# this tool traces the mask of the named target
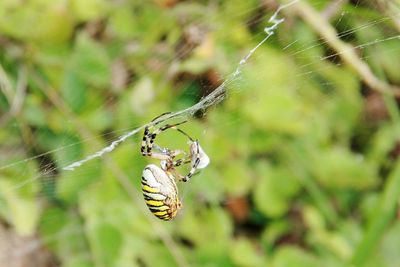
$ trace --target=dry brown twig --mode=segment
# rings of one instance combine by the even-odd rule
[[[386,15],[390,17],[393,23],[397,30],[398,31],[400,32],[400,3],[395,1],[396,0],[378,0],[378,5],[381,11],[385,13]]]
[[[348,3],[348,0],[333,0],[335,1],[331,1],[322,12],[321,15],[327,20],[329,20],[336,16],[342,8],[342,6]]]
[[[356,48],[351,45],[340,40],[337,32],[330,24],[328,20],[319,13],[305,1],[299,1],[294,4],[292,10],[298,14],[302,19],[308,23],[310,27],[314,29],[336,53],[343,61],[348,66],[359,75],[359,76],[371,89],[384,94],[400,96],[400,88],[397,86],[391,85],[377,78],[367,63],[360,59],[356,52]],[[398,38],[398,36],[394,36],[393,38]]]
[[[17,83],[14,89],[10,80],[9,79],[7,74],[3,67],[0,64],[0,89],[6,98],[10,106],[9,111],[3,115],[0,119],[0,124],[4,124],[8,122],[12,118],[17,116],[21,110],[23,105],[26,93],[27,84],[27,80],[26,71],[24,67],[20,67],[18,70],[18,76]]]

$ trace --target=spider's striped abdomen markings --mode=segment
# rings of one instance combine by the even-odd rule
[[[175,217],[177,212],[181,205],[178,196],[178,192],[176,184],[174,178],[160,168],[155,165],[151,164],[144,169],[142,176],[142,191],[147,205],[151,212],[156,216],[161,219],[166,220],[170,220]]]

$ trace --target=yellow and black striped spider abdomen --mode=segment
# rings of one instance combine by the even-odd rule
[[[170,173],[164,171],[160,168],[153,164],[149,164],[144,170],[142,174],[142,190],[146,204],[151,212],[157,217],[163,220],[167,221],[173,219],[176,215],[178,211],[181,207],[181,204],[178,198],[178,190],[175,181],[173,177]]]

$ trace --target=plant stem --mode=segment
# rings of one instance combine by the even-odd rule
[[[366,232],[362,241],[361,241],[354,254],[351,262],[353,266],[360,267],[365,265],[369,258],[373,255],[373,251],[380,238],[383,234],[387,228],[388,224],[392,221],[395,216],[396,207],[400,196],[400,160],[396,161],[396,166],[386,183],[382,197],[379,207],[376,211],[376,213],[369,224]]]

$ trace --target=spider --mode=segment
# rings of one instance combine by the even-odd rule
[[[197,169],[203,169],[209,164],[210,160],[201,147],[198,141],[193,139],[185,132],[177,127],[187,122],[185,121],[174,124],[168,124],[161,127],[152,132],[151,129],[158,124],[149,127],[145,127],[141,148],[141,155],[161,160],[161,168],[165,171],[173,172],[178,180],[186,182],[193,176]],[[188,143],[190,148],[189,155],[185,152],[179,149],[173,150],[166,148],[161,148],[153,143],[157,135],[168,129],[172,129],[176,130],[187,137],[189,139]],[[191,168],[188,174],[184,176],[176,172],[175,167],[190,163],[191,163]],[[180,154],[184,155],[183,159],[173,160]],[[163,114],[152,120],[153,121],[165,114]],[[159,152],[153,152],[154,147]]]
[[[142,142],[141,151],[142,155],[154,158],[160,160],[160,167],[150,164],[146,166],[142,174],[142,190],[147,205],[152,213],[159,218],[165,220],[170,220],[174,218],[182,205],[178,197],[178,189],[176,185],[176,180],[187,182],[192,177],[196,170],[205,168],[209,163],[209,158],[202,149],[198,141],[193,139],[186,133],[177,127],[187,121],[178,123],[165,125],[153,131],[151,131],[158,123],[145,128]],[[160,147],[154,143],[156,136],[167,129],[174,129],[186,136],[189,140],[189,155],[184,151],[178,149],[174,150]],[[189,163],[191,164],[191,169],[187,175],[182,175],[176,171],[176,167]],[[184,154],[183,158],[175,160],[176,156]],[[152,119],[155,120],[164,114]]]

